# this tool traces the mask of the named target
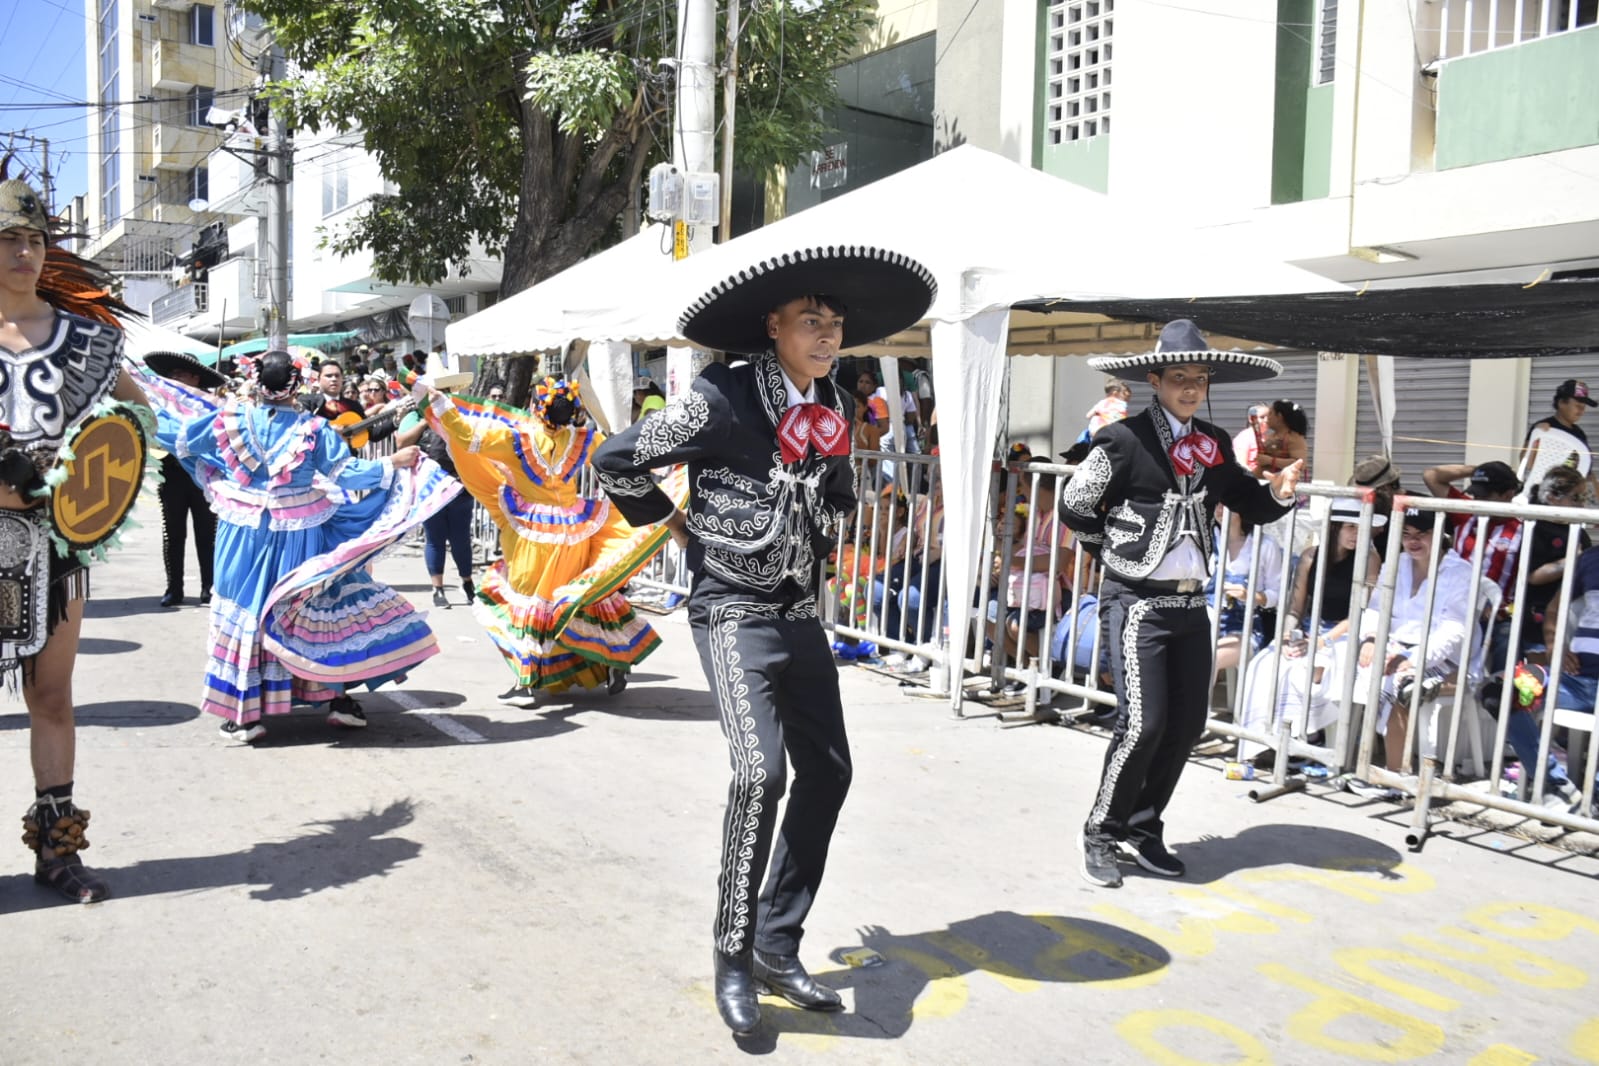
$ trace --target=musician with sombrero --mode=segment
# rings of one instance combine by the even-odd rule
[[[181,605],[185,599],[184,560],[189,524],[193,525],[195,547],[200,573],[200,604],[209,606],[213,583],[215,516],[201,488],[187,474],[175,456],[167,453],[161,459],[162,482],[158,494],[162,514],[163,550],[166,584],[160,605],[169,608]],[[225,377],[189,353],[160,351],[146,354],[145,365],[156,374],[195,389],[212,392],[228,384]]]
[[[1143,371],[1155,395],[1147,409],[1102,428],[1059,499],[1059,515],[1105,568],[1099,605],[1102,647],[1107,648],[1119,707],[1101,781],[1081,836],[1083,878],[1102,887],[1120,886],[1119,857],[1124,856],[1160,876],[1182,877],[1185,867],[1165,846],[1163,815],[1194,743],[1203,732],[1212,680],[1214,652],[1204,587],[1215,561],[1213,513],[1219,503],[1257,524],[1275,520],[1291,507],[1301,465],[1295,461],[1262,484],[1236,463],[1228,434],[1196,415],[1212,384],[1276,377],[1282,369],[1275,361],[1247,353],[1213,350],[1191,320],[1167,323],[1152,354],[1091,359],[1093,369],[1123,377]]]
[[[880,339],[921,319],[937,289],[923,266],[895,253],[857,246],[807,249],[750,267],[713,288],[684,312],[678,331],[702,347],[751,356],[738,367],[711,365],[686,394],[609,440],[595,456],[601,485],[632,524],[665,523],[686,547],[693,578],[688,615],[728,742],[731,769],[713,933],[715,999],[723,1021],[737,1034],[749,1033],[759,1022],[756,991],[771,991],[806,1009],[839,1009],[839,994],[814,982],[798,958],[804,923],[822,879],[833,829],[851,780],[852,768],[834,660],[817,612],[820,570],[840,524],[855,508],[849,436],[851,400],[830,378],[840,349]],[[686,515],[651,480],[651,470],[686,462],[691,488]],[[790,775],[793,782],[780,828],[776,812]]]
[[[74,803],[75,741],[71,686],[88,583],[87,552],[113,538],[135,499],[144,471],[144,393],[121,369],[122,334],[111,308],[125,309],[108,295],[107,280],[96,267],[53,244],[50,219],[39,196],[24,181],[0,181],[0,480],[0,675],[21,689],[28,711],[36,799],[23,819],[23,840],[35,861],[35,880],[74,902],[95,902],[108,896],[108,885],[81,862],[89,814]],[[105,462],[76,464],[72,446]],[[140,409],[113,407],[113,400],[142,405]]]

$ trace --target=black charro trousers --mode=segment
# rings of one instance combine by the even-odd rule
[[[828,640],[815,612],[816,596],[795,586],[790,593],[752,593],[700,574],[689,601],[689,618],[729,749],[731,777],[724,823],[713,936],[718,950],[736,955],[753,946],[771,954],[796,954],[825,869],[832,834],[850,783],[852,768],[839,691],[837,669]],[[787,786],[788,801],[779,827],[778,806]],[[766,880],[757,900],[751,896],[763,875]]]
[[[1103,580],[1100,604],[1101,643],[1108,651],[1119,708],[1095,803],[1084,828],[1090,834],[1102,834],[1115,840],[1164,839],[1163,815],[1193,747],[1205,730],[1213,670],[1214,650],[1205,594],[1153,593],[1108,577]]]
[[[166,579],[166,592],[179,597],[184,593],[185,556],[188,527],[191,519],[194,527],[196,553],[198,558],[202,592],[210,590],[213,584],[214,549],[216,520],[203,492],[173,456],[167,454],[162,460],[163,481],[158,490],[163,526],[163,555]]]

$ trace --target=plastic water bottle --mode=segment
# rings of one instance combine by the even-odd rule
[[[1224,777],[1229,780],[1253,780],[1255,776],[1255,766],[1251,763],[1228,762],[1224,769]]]

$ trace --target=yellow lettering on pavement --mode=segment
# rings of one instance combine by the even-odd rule
[[[1293,986],[1315,997],[1311,1003],[1291,1016],[1287,1024],[1287,1033],[1293,1038],[1313,1047],[1324,1049],[1345,1057],[1375,1062],[1403,1062],[1434,1054],[1444,1046],[1445,1034],[1440,1026],[1346,992],[1308,977],[1280,964],[1268,963],[1258,967],[1268,978]],[[1328,1030],[1351,1016],[1361,1017],[1389,1031],[1380,1039],[1357,1040],[1334,1037]]]
[[[1375,964],[1384,963],[1407,967],[1450,981],[1467,990],[1481,994],[1491,994],[1496,990],[1491,983],[1437,960],[1395,949],[1379,948],[1348,948],[1335,951],[1333,957],[1336,962],[1357,979],[1411,1001],[1430,1010],[1449,1013],[1462,1005],[1458,1000],[1396,978],[1385,972]]]
[[[1238,1027],[1195,1011],[1169,1009],[1136,1012],[1122,1019],[1115,1028],[1119,1036],[1160,1066],[1270,1066],[1272,1061],[1266,1048],[1256,1037]],[[1162,1031],[1172,1029],[1197,1029],[1231,1043],[1238,1055],[1223,1060],[1199,1059],[1172,1048],[1162,1037]]]
[[[1401,937],[1401,942],[1410,947],[1447,958],[1487,967],[1523,985],[1546,989],[1573,989],[1583,987],[1587,981],[1586,973],[1580,968],[1566,964],[1544,954],[1511,945],[1459,928],[1445,927],[1439,932],[1467,946],[1460,946],[1412,934]]]
[[[1047,915],[1030,915],[1030,919],[1061,936],[1060,942],[1043,951],[1033,960],[1032,969],[1046,979],[1073,982],[1094,981],[1100,988],[1125,989],[1147,987],[1164,977],[1166,961],[1097,934],[1090,928],[1063,918]],[[1103,967],[1090,968],[1078,960],[1096,956],[1126,970],[1126,975],[1117,977],[1103,977]]]
[[[996,958],[989,952],[978,945],[947,931],[939,931],[922,935],[922,939],[967,964],[974,969],[987,973],[1011,991],[1027,993],[1038,990],[1039,982],[1029,977],[1019,968]]]

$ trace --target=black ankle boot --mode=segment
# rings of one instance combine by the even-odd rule
[[[714,989],[716,1005],[722,1020],[737,1035],[748,1035],[758,1026],[760,1016],[752,970],[751,952],[747,951],[733,956],[715,949],[713,956]]]
[[[842,1009],[842,999],[836,991],[816,983],[803,966],[796,955],[783,955],[768,953],[755,949],[752,971],[759,993],[780,995],[794,1005],[807,1010],[830,1011]]]

